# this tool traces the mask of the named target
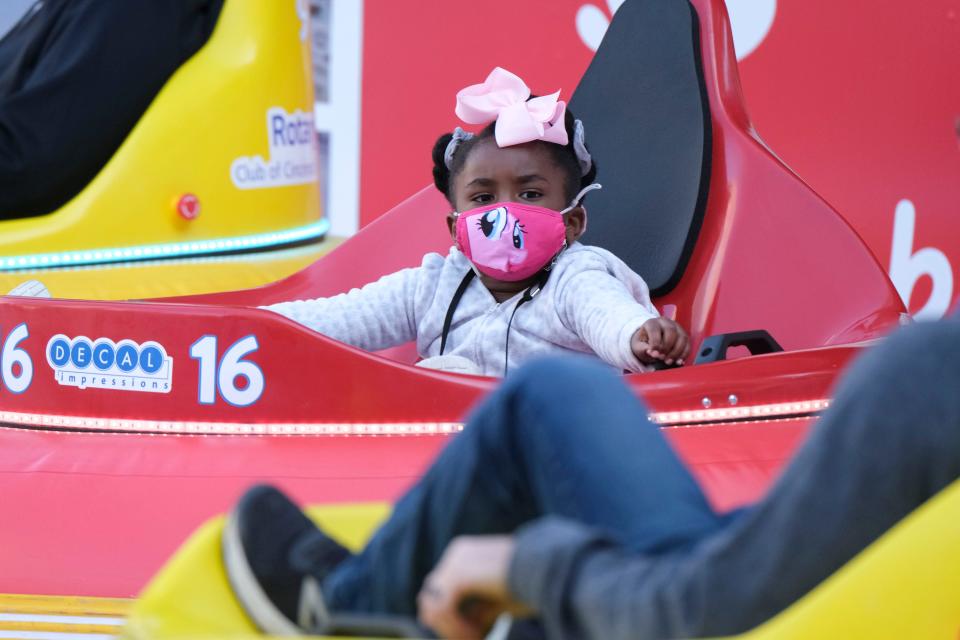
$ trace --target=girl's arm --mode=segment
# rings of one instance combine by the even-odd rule
[[[564,324],[572,330],[604,361],[618,368],[636,372],[648,369],[634,354],[631,343],[633,337],[646,322],[659,316],[644,287],[635,286],[632,293],[626,285],[605,270],[597,268],[580,270],[567,276],[560,281],[557,298],[558,312]]]
[[[399,271],[385,276],[358,289],[330,297],[277,303],[263,308],[276,312],[327,336],[366,350],[380,350],[408,342],[417,338],[417,326],[415,310],[418,291],[425,276],[426,266]]]

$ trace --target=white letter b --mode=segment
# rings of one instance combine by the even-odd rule
[[[921,248],[912,254],[916,214],[914,204],[909,200],[903,199],[896,205],[889,275],[905,305],[909,305],[912,292],[917,281],[925,274],[931,277],[933,284],[931,293],[925,305],[913,315],[918,320],[932,320],[940,318],[948,311],[951,302],[953,286],[953,275],[951,266],[947,257],[941,250],[930,247]]]

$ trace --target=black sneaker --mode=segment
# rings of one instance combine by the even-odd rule
[[[325,534],[293,503],[275,487],[260,485],[247,491],[227,519],[222,540],[223,557],[227,575],[235,594],[251,619],[266,633],[280,635],[296,635],[321,631],[327,627],[330,617],[320,589],[321,582],[332,569],[349,556],[350,552]]]

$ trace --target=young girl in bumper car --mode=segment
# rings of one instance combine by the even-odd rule
[[[454,209],[446,218],[454,245],[446,256],[427,254],[419,267],[401,270],[358,289],[329,298],[286,302],[267,307],[326,335],[364,349],[380,350],[415,340],[423,366],[467,373],[498,376],[539,355],[571,353],[591,354],[620,371],[646,371],[653,362],[681,363],[690,350],[687,335],[677,323],[658,315],[643,279],[609,251],[579,243],[588,223],[582,200],[588,191],[601,187],[594,182],[597,170],[585,143],[584,125],[570,114],[558,93],[534,98],[521,78],[497,67],[483,83],[465,88],[457,94],[456,113],[465,124],[486,125],[477,135],[459,129],[440,137],[433,150],[435,184]]]

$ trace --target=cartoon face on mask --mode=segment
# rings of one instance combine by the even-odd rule
[[[504,202],[489,204],[460,213],[454,213],[456,220],[456,240],[459,248],[481,273],[495,279],[512,282],[528,279],[549,265],[566,246],[566,226],[563,215],[576,207],[587,192],[601,187],[595,183],[581,190],[566,209],[560,211],[521,202]]]
[[[456,225],[456,240],[463,254],[485,275],[503,281],[518,281],[530,278],[546,266],[565,246],[566,230],[562,213],[539,206],[512,202],[505,202],[481,207],[458,214]]]

